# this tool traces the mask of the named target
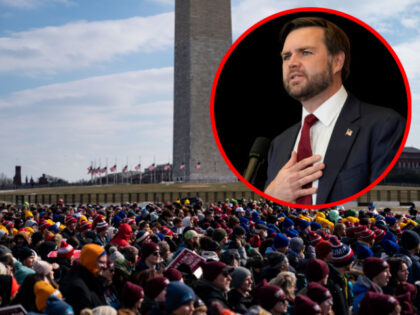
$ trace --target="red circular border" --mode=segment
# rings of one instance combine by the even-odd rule
[[[366,193],[379,183],[391,170],[397,161],[402,152],[408,136],[411,124],[411,95],[407,77],[401,62],[392,48],[381,35],[368,25],[362,21],[348,14],[335,10],[325,8],[307,7],[303,7],[284,11],[274,14],[262,20],[251,27],[240,36],[233,44],[225,55],[218,68],[212,87],[210,103],[210,115],[213,134],[219,150],[228,166],[241,181],[249,188],[261,196],[274,202],[291,207],[297,208],[318,209],[336,206],[349,202]],[[397,64],[403,78],[406,90],[408,111],[407,114],[406,126],[403,141],[402,141],[397,153],[388,167],[377,179],[364,189],[352,196],[335,202],[318,205],[305,205],[295,204],[283,201],[266,194],[255,187],[248,182],[244,178],[231,163],[224,151],[217,133],[214,114],[214,103],[216,90],[219,78],[225,64],[234,50],[245,37],[257,28],[267,22],[281,16],[299,12],[320,12],[334,14],[348,19],[359,24],[376,36],[389,51]]]

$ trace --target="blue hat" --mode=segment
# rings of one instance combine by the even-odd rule
[[[359,244],[358,245],[355,252],[358,259],[364,259],[369,257],[373,257],[373,253],[371,249],[365,245]]]
[[[305,230],[309,225],[310,227],[310,222],[306,220],[301,220],[298,224],[298,225],[301,230]]]
[[[388,256],[393,256],[399,249],[399,248],[398,244],[390,240],[391,239],[385,239],[387,240],[383,240],[381,244],[385,252]]]
[[[312,222],[311,224],[311,228],[314,232],[315,231],[322,228],[321,224],[320,224],[317,222]]]
[[[289,245],[289,240],[284,234],[280,233],[275,236],[273,246],[276,248],[281,248],[285,247]]]
[[[118,215],[122,218],[125,218],[127,216],[125,212],[124,211],[120,211]]]
[[[118,224],[120,223],[122,219],[119,215],[115,215],[112,220],[112,221],[114,224]]]
[[[60,230],[56,224],[52,224],[54,225],[50,225],[48,228],[48,231],[51,231],[55,233],[58,233]]]
[[[389,240],[393,241],[393,242],[397,243],[397,241],[396,237],[392,232],[388,231],[383,238],[382,241],[383,242],[388,239]]]
[[[386,223],[391,226],[395,224],[396,223],[396,219],[395,217],[391,217],[389,216],[385,218]]]
[[[275,234],[279,233],[274,229],[272,228],[268,228],[267,231],[267,236],[270,237],[273,235],[271,234]]]
[[[58,314],[63,315],[74,315],[74,312],[72,307],[67,303],[61,299],[56,296],[52,295],[48,298],[45,310],[45,314],[48,315],[54,315]]]
[[[165,237],[162,233],[158,232],[153,233],[158,236],[161,241],[165,239]]]
[[[182,282],[178,281],[172,281],[168,286],[166,292],[165,308],[168,313],[172,312],[178,308],[192,301],[195,301],[195,294],[192,288]]]
[[[292,226],[294,226],[294,222],[289,218],[285,218],[282,224],[283,228],[288,228]]]
[[[297,233],[299,232],[294,229],[290,228],[286,230],[285,233],[287,236],[291,238],[296,237],[300,234]]]

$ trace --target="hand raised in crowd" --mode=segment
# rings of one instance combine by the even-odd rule
[[[293,151],[289,160],[278,173],[272,182],[268,186],[265,191],[265,193],[275,198],[288,202],[295,202],[298,198],[316,193],[317,187],[303,188],[301,187],[318,179],[323,175],[322,171],[325,167],[324,163],[313,164],[322,160],[320,155],[314,155],[297,162],[297,155],[296,151]]]

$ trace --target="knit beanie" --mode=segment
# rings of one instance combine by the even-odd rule
[[[363,264],[363,271],[366,276],[367,277],[372,280],[377,275],[382,272],[389,267],[388,263],[384,260],[380,258],[374,257],[368,257],[370,258],[366,258]]]
[[[356,210],[352,209],[349,209],[345,211],[344,217],[349,217],[349,216],[353,217],[357,217],[357,213]]]
[[[139,299],[144,298],[144,292],[142,287],[129,281],[127,281],[124,286],[121,293],[121,299],[125,307],[132,307]]]
[[[358,315],[378,315],[389,314],[395,310],[395,308],[399,303],[397,299],[390,295],[382,294],[370,291],[368,291],[363,299],[360,304],[359,311]]]
[[[60,258],[65,258],[69,259],[73,256],[74,252],[74,248],[64,240],[62,240],[60,246],[60,247],[57,252],[57,257]]]
[[[21,261],[24,261],[26,258],[34,256],[35,258],[36,254],[33,250],[28,247],[23,247],[20,249],[19,250],[17,254],[17,258]]]
[[[307,296],[313,301],[319,304],[319,305],[325,301],[329,299],[332,299],[332,296],[330,292],[327,288],[320,284],[316,282],[310,282],[307,287]]]
[[[100,232],[106,229],[107,227],[108,229],[108,223],[103,220],[101,220],[96,223],[96,228],[97,232]]]
[[[286,217],[282,223],[282,227],[285,229],[290,228],[288,227],[294,226],[294,222],[289,218]]]
[[[381,242],[383,239],[385,235],[385,231],[383,229],[379,228],[378,228],[375,226],[373,226],[372,229],[374,231],[376,238],[375,236],[375,241],[377,242]]]
[[[48,275],[53,269],[53,266],[49,263],[45,261],[40,260],[36,260],[33,264],[33,268],[37,274],[40,274],[44,276]]]
[[[182,278],[182,273],[178,270],[174,268],[171,267],[169,268],[163,272],[163,276],[167,278],[171,281],[180,281]]]
[[[239,267],[235,267],[233,272],[230,274],[232,278],[231,282],[230,284],[231,288],[236,289],[240,288],[247,278],[247,277],[251,275],[251,272],[246,268],[238,266]]]
[[[385,219],[386,223],[390,226],[393,226],[396,222],[397,221],[395,217],[387,216]]]
[[[298,231],[292,228],[287,229],[284,233],[285,233],[287,237],[291,238],[298,237],[299,233]]]
[[[74,315],[74,311],[72,307],[67,303],[61,299],[54,295],[53,295],[48,298],[47,303],[45,309],[45,314],[48,315],[58,315],[56,314],[65,315]]]
[[[339,212],[336,210],[330,210],[328,217],[329,220],[335,223],[337,223],[338,220],[342,218],[339,216]]]
[[[194,230],[188,230],[184,235],[184,239],[186,240],[190,240],[191,238],[198,237],[198,233]]]
[[[298,225],[299,229],[303,231],[304,230],[309,226],[310,226],[310,222],[306,220],[303,220],[303,219],[299,221]]]
[[[312,246],[316,246],[320,242],[323,240],[321,236],[318,234],[312,231],[309,231],[308,235],[310,243]]]
[[[361,259],[365,259],[373,256],[373,254],[372,250],[368,247],[362,244],[358,244],[355,251],[356,256],[359,260]]]
[[[88,270],[95,276],[97,275],[98,271],[96,267],[96,263],[99,257],[103,256],[101,255],[106,255],[106,253],[105,249],[101,246],[96,244],[91,243],[83,246],[80,256],[80,264]]]
[[[286,299],[285,293],[284,292],[279,286],[267,284],[263,284],[262,286],[256,287],[256,297],[259,305],[263,307],[265,309],[269,311],[274,307],[276,303],[282,300]]]
[[[274,248],[283,248],[289,245],[289,240],[284,234],[280,233],[279,233],[274,237],[274,241],[273,244]]]
[[[402,233],[400,244],[403,248],[407,250],[411,250],[417,247],[420,243],[420,237],[416,232],[409,230],[407,230]]]
[[[340,268],[340,267],[344,267],[350,264],[354,259],[353,251],[350,247],[345,244],[340,242],[336,236],[331,236],[330,239],[331,243],[332,255],[332,262],[334,266]]]
[[[313,258],[312,258],[307,261],[305,273],[306,277],[309,282],[314,281],[318,282],[318,281],[322,280],[325,276],[329,274],[329,268],[328,264],[324,261],[319,259]]]
[[[145,295],[152,299],[153,300],[169,285],[170,281],[165,277],[157,277],[147,280],[146,282],[144,290],[145,290]]]
[[[311,229],[312,231],[316,231],[322,228],[321,224],[320,224],[317,222],[311,222]]]
[[[303,238],[298,237],[292,238],[290,241],[289,248],[298,253],[302,250],[304,246],[304,243],[302,239]]]
[[[282,253],[275,251],[268,253],[267,258],[268,258],[268,262],[271,268],[276,269],[278,269],[285,265],[288,261],[287,256]]]
[[[302,314],[309,315],[314,315],[321,314],[321,309],[319,305],[315,302],[310,299],[309,297],[298,294],[295,299],[294,304],[294,314],[298,315]]]
[[[83,221],[80,225],[79,229],[80,231],[81,232],[91,229],[92,227],[91,223],[88,221]]]
[[[214,230],[212,236],[213,240],[219,242],[223,240],[227,234],[225,230],[220,228],[218,228]]]
[[[187,285],[182,282],[178,281],[174,281],[169,284],[167,288],[165,304],[165,308],[168,313],[175,311],[178,308],[192,301],[195,301],[195,294],[193,290]]]
[[[388,256],[393,256],[399,249],[399,248],[398,244],[388,239],[387,239],[383,241],[382,240],[381,244],[385,252]]]
[[[365,229],[358,234],[358,238],[362,241],[367,242],[369,242],[375,239],[376,238],[376,234],[371,230],[369,229]]]
[[[146,240],[150,237],[150,233],[149,232],[144,230],[140,230],[136,235],[136,243],[140,243]]]
[[[158,244],[155,243],[150,241],[151,242],[144,242],[141,247],[141,255],[143,261],[153,253],[156,252],[160,252],[160,250]]]
[[[77,223],[77,221],[74,217],[69,215],[69,217],[68,215],[65,219],[65,225],[68,226],[73,223]]]
[[[316,254],[317,258],[321,259],[325,259],[331,252],[332,251],[331,244],[329,241],[323,240],[324,241],[320,241],[315,247]]]
[[[39,311],[44,311],[45,307],[46,307],[48,298],[52,295],[54,295],[60,298],[62,298],[62,297],[61,293],[57,290],[50,284],[44,281],[39,281],[34,284],[35,303],[38,310]]]
[[[225,271],[228,272],[232,271],[233,269],[232,267],[228,266],[224,263],[219,261],[207,261],[209,262],[204,262],[200,265],[203,271],[203,279],[204,279],[211,282],[215,279],[216,279],[218,275]]]
[[[254,248],[259,248],[261,245],[261,239],[259,235],[257,234],[256,234],[250,238],[249,241],[250,245]]]

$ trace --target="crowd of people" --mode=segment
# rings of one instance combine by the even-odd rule
[[[5,307],[20,305],[30,314],[175,314],[276,314],[328,315],[365,314],[419,314],[420,300],[417,289],[420,278],[420,213],[413,207],[406,213],[398,213],[389,208],[378,209],[372,204],[365,210],[344,209],[344,207],[315,210],[289,208],[264,200],[255,201],[231,199],[209,204],[195,198],[163,203],[108,205],[67,205],[61,201],[53,205],[25,204],[21,206],[5,203],[0,205],[0,312]],[[191,264],[180,258],[188,254]]]

